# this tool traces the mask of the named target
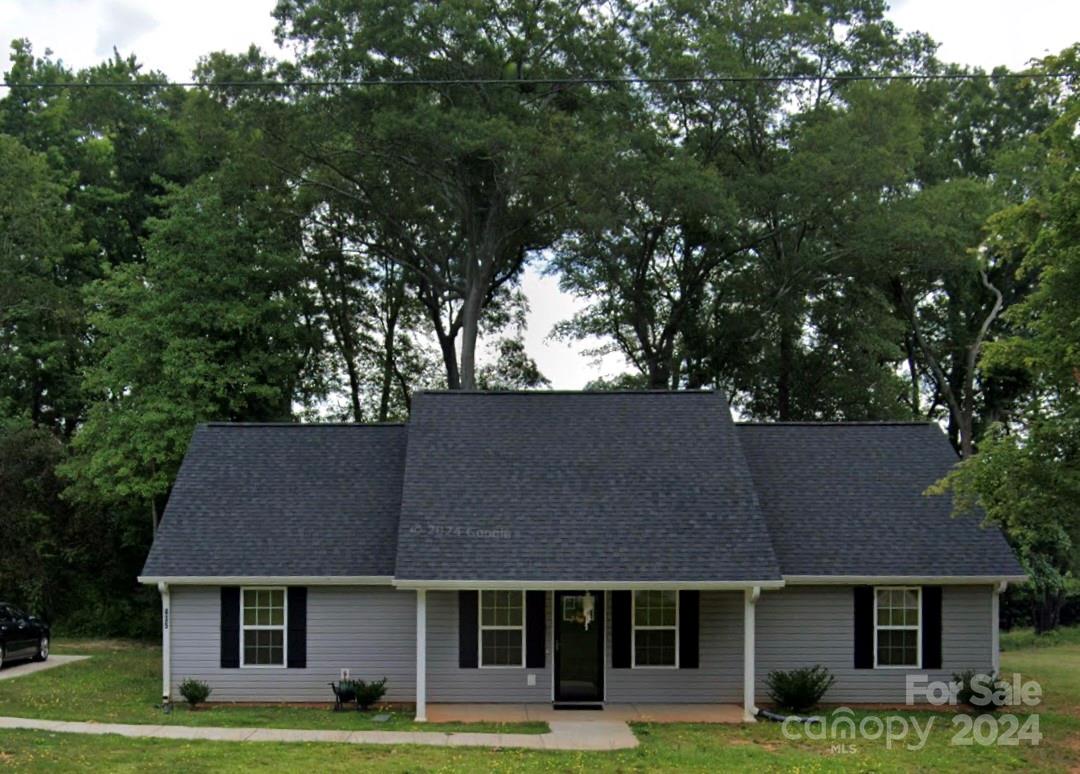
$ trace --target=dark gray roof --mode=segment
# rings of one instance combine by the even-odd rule
[[[406,435],[404,426],[211,424],[197,427],[173,489],[144,571],[143,576],[322,576],[391,576],[393,572]]]
[[[777,424],[739,424],[737,431],[754,479],[775,551],[785,575],[913,575],[938,576],[1019,575],[1024,573],[998,528],[981,528],[979,516],[952,517],[952,497],[923,495],[926,488],[944,476],[958,459],[939,426],[923,423]]]
[[[788,575],[1008,576],[1023,572],[998,529],[981,529],[978,517],[951,517],[951,498],[922,495],[957,462],[951,446],[935,424],[733,424],[723,396],[709,392],[552,393],[423,393],[415,396],[409,426],[207,424],[196,429],[142,575],[147,576],[397,576],[400,580],[595,581],[761,581]]]
[[[727,581],[779,579],[779,572],[725,399],[711,391],[672,393],[430,393],[415,396],[412,407],[395,576],[403,580]]]

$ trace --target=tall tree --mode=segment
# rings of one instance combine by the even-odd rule
[[[1003,421],[992,426],[976,454],[967,459],[933,490],[955,493],[959,511],[981,507],[990,520],[1001,525],[1018,550],[1032,579],[1033,621],[1039,632],[1056,627],[1065,595],[1065,580],[1080,570],[1080,518],[1076,506],[1080,491],[1080,289],[1080,107],[1075,87],[1080,80],[1080,45],[1042,62],[1044,70],[1072,74],[1069,80],[1047,82],[1041,87],[1062,104],[1059,116],[1047,129],[1027,140],[1021,177],[1027,197],[998,213],[990,220],[988,250],[1023,256],[1019,271],[1034,278],[1033,291],[1004,313],[1012,327],[1011,334],[987,345],[981,366],[988,371],[1025,372],[1028,376],[1025,398]]]
[[[353,212],[359,231],[353,241],[409,270],[441,350],[449,388],[477,387],[477,342],[489,308],[505,300],[529,257],[553,243],[560,230],[559,220],[570,198],[565,182],[578,135],[596,94],[584,86],[571,91],[528,82],[535,78],[590,76],[609,71],[610,24],[600,4],[563,1],[495,3],[455,1],[440,3],[304,0],[285,0],[276,9],[278,39],[296,45],[299,73],[321,80],[366,78],[379,80],[482,79],[501,83],[337,89],[298,98],[298,109],[310,119],[288,137],[303,162],[292,171],[301,179],[338,200],[338,208]]]

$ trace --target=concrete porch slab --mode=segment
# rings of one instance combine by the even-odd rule
[[[743,723],[743,711],[741,706],[733,704],[633,704],[617,703],[607,704],[603,710],[556,710],[548,704],[445,704],[428,704],[427,715],[430,722],[504,722],[508,723],[532,721],[557,722],[571,724],[605,722],[696,723]]]

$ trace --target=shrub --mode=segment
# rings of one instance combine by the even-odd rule
[[[819,665],[791,670],[770,672],[766,680],[771,698],[780,707],[795,713],[805,712],[815,707],[835,680],[827,668]]]
[[[381,699],[384,695],[386,691],[386,677],[377,681],[367,682],[360,680],[350,681],[352,689],[354,690],[358,709],[362,710],[366,710]]]
[[[967,670],[961,673],[953,675],[953,680],[958,684],[957,691],[957,699],[959,703],[978,712],[993,712],[1006,704],[1008,693],[1008,683],[998,679],[996,674],[992,676],[972,670]]]
[[[206,701],[212,690],[206,682],[188,678],[183,681],[179,687],[180,693],[192,710],[196,709],[197,705]]]

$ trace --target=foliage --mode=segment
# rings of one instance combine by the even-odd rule
[[[206,682],[190,678],[187,678],[179,684],[179,691],[182,697],[184,698],[191,710],[195,710],[200,703],[204,703],[209,696],[212,690]]]
[[[828,669],[821,665],[788,670],[777,670],[769,673],[766,680],[770,696],[778,706],[794,713],[806,712],[816,707],[829,688],[834,684],[835,678]]]
[[[1007,705],[1009,682],[999,679],[997,675],[989,675],[973,670],[967,670],[952,676],[953,682],[957,684],[957,691],[956,696],[959,703],[970,710],[978,712],[992,712]]]
[[[1019,254],[1022,259],[1017,271],[1036,279],[1030,292],[1005,313],[1013,334],[987,345],[983,366],[990,372],[1022,372],[1027,386],[1008,420],[990,427],[976,456],[970,458],[930,491],[953,493],[958,511],[981,508],[991,522],[1001,525],[1018,551],[1032,581],[1032,619],[1037,632],[1057,626],[1068,582],[1080,568],[1080,520],[1076,506],[1080,491],[1080,338],[1075,321],[1080,319],[1080,143],[1075,130],[1080,117],[1080,100],[1070,95],[1060,115],[1044,132],[1030,138],[1024,177],[1028,191],[1024,200],[997,213],[990,221],[990,247],[1001,254]],[[1043,66],[1060,71],[1078,71],[1079,46],[1049,60]]]
[[[339,690],[343,691],[348,700],[355,700],[357,704],[357,709],[364,712],[380,700],[386,694],[386,684],[387,680],[385,677],[380,680],[367,682],[362,680],[342,680],[339,685]]]

